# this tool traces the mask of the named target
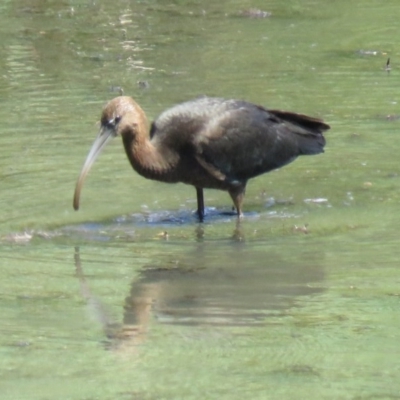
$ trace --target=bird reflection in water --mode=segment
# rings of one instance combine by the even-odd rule
[[[223,257],[210,256],[210,243],[196,243],[186,255],[161,265],[149,265],[142,268],[139,275],[131,284],[128,295],[125,299],[122,323],[118,323],[106,313],[100,301],[95,299],[91,291],[80,260],[79,249],[75,249],[75,265],[80,284],[82,295],[90,308],[90,312],[103,329],[107,340],[107,348],[125,352],[128,348],[134,349],[146,339],[152,324],[156,323],[182,325],[197,327],[217,327],[222,328],[232,326],[266,326],[271,317],[275,318],[286,317],[289,311],[299,304],[298,300],[300,296],[316,294],[323,291],[324,272],[321,263],[322,255],[317,252],[283,255],[278,252],[252,249],[250,258],[245,246],[237,246],[237,242],[233,241],[229,252]]]
[[[218,98],[202,97],[177,105],[164,112],[149,126],[145,113],[131,97],[121,96],[113,99],[104,107],[101,117],[101,126],[100,131],[87,157],[77,181],[74,196],[73,205],[75,210],[79,209],[80,194],[84,180],[95,160],[112,137],[121,136],[126,154],[134,170],[146,178],[168,183],[185,183],[195,187],[197,196],[197,213],[201,222],[204,217],[204,202],[203,189],[207,188],[227,191],[231,197],[238,216],[242,216],[242,205],[248,180],[262,174],[289,164],[301,155],[313,155],[322,153],[325,145],[324,131],[328,130],[329,126],[319,119],[296,113],[278,110],[270,110],[245,101]]]

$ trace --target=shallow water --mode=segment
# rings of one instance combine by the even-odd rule
[[[179,2],[73,1],[58,3],[39,1],[6,2],[0,6],[1,34],[0,81],[0,180],[1,184],[0,235],[1,282],[0,387],[3,399],[198,399],[400,399],[398,343],[400,339],[399,305],[399,174],[397,140],[400,121],[397,84],[398,4],[394,1],[278,1]],[[325,155],[302,158],[282,169],[249,182],[242,221],[233,216],[228,194],[206,190],[207,218],[202,225],[195,219],[195,192],[192,187],[147,181],[131,171],[118,139],[109,146],[95,164],[85,184],[79,213],[72,210],[72,196],[76,178],[94,137],[102,105],[121,90],[141,103],[150,119],[169,106],[201,94],[242,98],[271,107],[297,111],[323,118],[331,125]],[[253,19],[251,8],[272,12],[270,17]],[[384,71],[388,56],[391,60],[391,72]]]

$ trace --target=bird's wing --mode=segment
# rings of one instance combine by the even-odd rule
[[[226,179],[226,175],[220,170],[210,162],[206,161],[203,157],[202,154],[196,154],[195,159],[196,157],[197,162],[211,175],[218,180],[223,181]]]
[[[226,179],[233,181],[243,181],[260,174],[280,167],[294,160],[300,154],[315,154],[323,151],[325,140],[322,135],[323,131],[330,128],[320,120],[298,114],[276,110],[272,111],[247,103],[241,103],[240,107],[228,109],[212,118],[206,123],[201,131],[193,137],[194,145],[196,149],[196,157],[200,164],[214,176],[221,180]]]

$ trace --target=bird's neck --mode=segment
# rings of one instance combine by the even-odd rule
[[[134,135],[123,135],[124,147],[128,158],[135,171],[146,178],[164,181],[163,177],[168,174],[176,163],[176,156],[172,153],[161,149],[150,140],[148,132],[141,132]]]

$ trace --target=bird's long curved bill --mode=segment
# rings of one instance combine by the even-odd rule
[[[73,206],[75,210],[79,210],[79,205],[80,193],[85,179],[93,164],[103,149],[106,145],[113,137],[112,131],[102,128],[99,133],[93,144],[85,161],[79,176],[76,184],[73,202]]]

